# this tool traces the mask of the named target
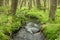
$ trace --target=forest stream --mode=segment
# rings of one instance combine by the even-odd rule
[[[45,40],[45,36],[44,35],[41,31],[40,28],[42,26],[33,22],[29,22],[22,28],[13,36],[12,40]]]

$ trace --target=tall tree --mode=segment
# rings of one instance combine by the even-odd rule
[[[0,5],[1,7],[3,5],[3,1],[5,0],[0,0]]]
[[[36,0],[37,8],[40,9],[41,7],[41,5],[40,0]]]
[[[5,0],[5,5],[9,5],[9,0]]]
[[[17,4],[18,4],[18,0],[10,0],[12,1],[11,6],[11,13],[13,13],[13,15],[16,14]]]
[[[44,13],[46,10],[46,0],[44,0]]]
[[[21,0],[20,7],[21,8],[22,8],[24,1],[25,0]]]
[[[32,0],[29,0],[28,3],[28,9],[30,10],[32,7]]]
[[[35,7],[35,0],[33,0],[33,3]]]
[[[60,0],[58,0],[58,6],[60,6]]]
[[[24,0],[24,6],[26,6],[26,0]]]
[[[50,0],[46,0],[48,1],[48,10],[50,10]]]
[[[53,21],[55,20],[55,13],[57,6],[57,0],[50,0],[50,10],[49,15],[49,19]]]
[[[22,0],[18,0],[18,5],[20,5],[21,1]]]

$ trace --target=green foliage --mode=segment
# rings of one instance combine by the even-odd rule
[[[59,37],[55,40],[60,40],[60,35],[57,36]]]
[[[43,24],[43,23],[47,23],[45,25],[43,25],[42,29],[43,29],[43,31],[45,35],[47,40],[55,40],[56,39],[56,40],[60,40],[60,30],[59,29],[60,28],[60,9],[57,9],[57,12],[56,12],[56,20],[54,22],[51,22],[47,20],[49,19],[49,14],[48,11],[45,12],[43,10],[37,10],[38,9],[32,8],[31,10],[28,10],[27,8],[22,8],[22,9],[20,9],[18,8],[15,15],[8,15],[8,12],[7,12],[9,10],[9,8],[7,10],[6,7],[4,9],[3,8],[0,8],[0,9],[2,9],[3,12],[2,12],[2,14],[0,14],[0,40],[9,40],[10,39],[8,35],[10,35],[13,31],[18,30],[21,27],[21,25],[24,25],[25,24],[25,22],[27,20],[29,21],[29,20],[33,20],[34,22],[35,20],[39,20]],[[33,19],[34,19],[34,20]],[[8,39],[7,39],[8,38]]]
[[[28,13],[28,15],[38,18],[41,22],[42,23],[46,23],[44,22],[48,21],[48,14],[43,12],[44,11],[39,10],[41,11],[35,9],[34,10],[30,10]],[[32,18],[31,17],[31,19],[32,19]]]
[[[58,34],[58,32],[60,32],[60,31],[57,31],[60,29],[60,27],[59,29],[60,25],[58,24],[48,24],[44,27],[46,27],[44,30],[44,32],[46,36],[47,40],[55,40],[57,38]]]
[[[26,21],[25,12],[24,10],[17,10],[17,12],[16,15],[12,15],[10,14],[9,16],[7,12],[8,12],[8,9],[5,8],[3,9],[3,8],[0,8],[0,9],[2,9],[3,12],[0,14],[0,40],[9,40],[10,38],[9,36],[11,36],[12,32],[14,32],[15,30],[18,30],[21,27],[21,25],[25,24],[25,21]],[[5,10],[7,10],[5,11]],[[8,35],[10,35],[8,36]]]
[[[56,16],[56,18],[55,23],[60,24],[60,9],[57,9]]]
[[[4,13],[5,14],[10,14],[8,13],[10,9],[10,7],[8,6],[4,6],[0,7],[0,14]]]
[[[43,29],[43,27],[42,28],[47,40],[60,40],[60,36],[58,36],[58,33],[60,35],[60,33],[59,33],[60,31],[59,31],[59,28],[60,28],[60,9],[57,10],[57,12],[56,12],[56,16],[55,16],[56,17],[56,20],[52,22],[51,21],[48,21],[49,19],[48,17],[49,17],[49,14],[48,11],[47,12],[43,12],[42,10],[37,10],[38,9],[32,8],[31,10],[29,10],[26,8],[26,9],[22,9],[22,11],[20,10],[20,12],[19,13],[23,13],[25,17],[26,16],[27,18],[30,18],[30,19],[35,19],[36,21],[37,19],[40,20],[41,23],[47,23],[47,24],[45,24],[46,25],[45,28]],[[44,25],[43,26],[44,26]]]
[[[9,37],[0,31],[0,40],[8,40],[9,38]]]
[[[57,9],[56,14],[56,16],[54,17],[56,17],[54,22],[52,22],[50,21],[46,23],[46,24],[42,26],[42,29],[45,35],[47,40],[60,40],[60,9]]]
[[[21,25],[21,20],[24,20],[20,18],[20,15],[19,17],[15,15],[16,16],[12,15],[9,15],[9,16],[6,14],[1,14],[0,17],[0,30],[2,30],[2,31],[0,35],[1,36],[3,37],[1,37],[0,38],[2,40],[8,40],[7,37],[5,36],[10,35],[13,31],[14,31],[19,29]],[[4,37],[5,37],[6,37],[5,39]],[[5,35],[6,34],[8,35]]]
[[[35,18],[37,20],[38,19],[39,20],[41,21],[41,23],[44,23],[48,21],[48,12],[43,12],[43,10],[37,10],[37,9],[33,8],[31,10],[29,10],[27,8],[24,8],[20,10],[18,9],[18,11],[17,12],[20,11],[20,12],[18,13],[18,16],[19,14],[21,15],[21,14],[24,14],[25,17],[33,19]],[[35,17],[33,18],[33,17]],[[37,18],[37,19],[36,18]]]

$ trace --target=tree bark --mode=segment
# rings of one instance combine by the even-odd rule
[[[44,0],[44,13],[46,10],[46,0]]]
[[[55,20],[55,13],[57,6],[57,0],[50,0],[50,10],[49,15],[49,19],[53,21]]]
[[[24,0],[24,6],[26,6],[26,0]]]
[[[41,7],[41,5],[40,0],[36,0],[37,8],[40,9]]]
[[[0,0],[0,6],[3,6],[3,1],[5,0]]]
[[[33,4],[35,7],[35,0],[33,0]]]
[[[60,0],[58,0],[58,6],[60,6]]]
[[[22,0],[20,6],[20,10],[22,8],[24,0]]]
[[[14,16],[16,14],[17,4],[18,4],[18,0],[10,0],[12,1],[11,8],[11,12]]]
[[[5,0],[5,5],[9,5],[9,0]]]
[[[28,3],[28,9],[30,10],[32,7],[32,0],[29,0]]]

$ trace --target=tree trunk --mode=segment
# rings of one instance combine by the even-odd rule
[[[46,10],[46,0],[44,0],[44,13]]]
[[[5,0],[5,5],[9,5],[9,0]]]
[[[24,6],[26,6],[26,0],[24,0]]]
[[[58,6],[60,6],[60,0],[58,0]]]
[[[3,1],[5,0],[0,0],[0,6],[3,6]]]
[[[35,0],[33,0],[33,4],[35,7]]]
[[[22,0],[20,6],[20,10],[22,8],[24,0]]]
[[[16,14],[17,4],[18,4],[18,0],[12,0],[11,8],[11,12],[14,16]]]
[[[37,8],[40,9],[41,7],[40,0],[36,0]]]
[[[28,9],[30,10],[32,7],[32,0],[29,0],[28,3]]]
[[[50,0],[48,0],[48,10],[50,10]]]
[[[23,0],[18,0],[18,7],[20,7],[21,1]]]
[[[57,6],[57,0],[50,0],[50,8],[49,19],[53,21],[55,20],[55,13]]]

